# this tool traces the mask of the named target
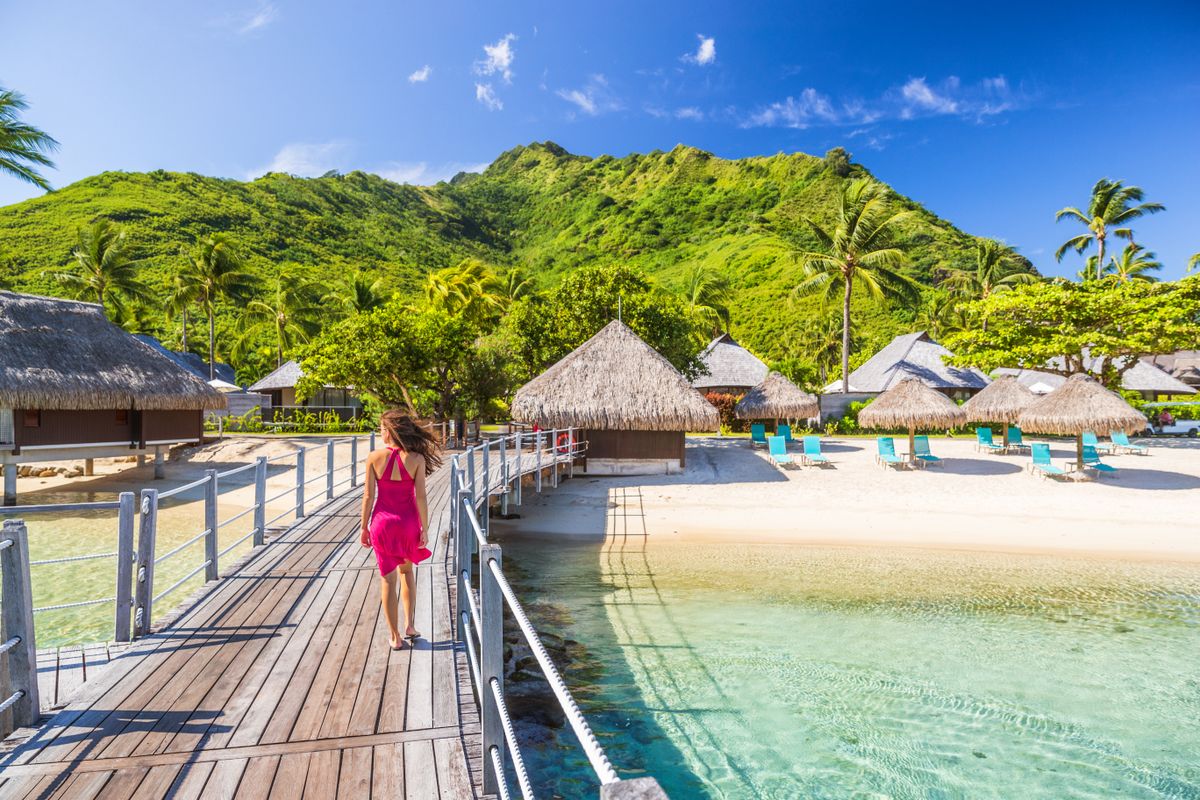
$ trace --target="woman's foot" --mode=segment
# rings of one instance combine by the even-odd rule
[[[393,634],[389,636],[389,642],[392,650],[400,650],[404,647],[405,637],[398,636],[400,634]]]
[[[421,635],[414,627],[410,626],[406,630],[404,638],[410,641],[420,638]]]

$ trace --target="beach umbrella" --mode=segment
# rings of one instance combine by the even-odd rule
[[[913,461],[915,431],[919,428],[950,428],[966,423],[966,412],[946,395],[932,388],[915,378],[909,378],[900,382],[880,395],[859,413],[858,422],[868,428],[907,428],[909,439],[909,461]]]
[[[1019,382],[1014,375],[1002,375],[965,403],[962,408],[967,415],[967,422],[995,422],[1004,424],[1003,443],[1006,450],[1009,444],[1008,426],[1017,423],[1022,410],[1038,401],[1038,397],[1033,391]]]
[[[735,415],[740,419],[808,419],[820,416],[819,404],[816,397],[802,390],[778,372],[770,372],[766,379],[749,391],[735,406]]]
[[[1088,431],[1136,433],[1146,428],[1147,418],[1134,408],[1118,394],[1104,387],[1088,374],[1073,374],[1059,387],[1024,410],[1017,421],[1024,430],[1044,434],[1076,436],[1078,466],[1083,466],[1083,432]]]

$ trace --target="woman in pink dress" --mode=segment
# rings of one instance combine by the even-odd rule
[[[426,476],[441,464],[435,439],[408,416],[397,410],[389,410],[381,416],[381,431],[384,448],[373,451],[367,458],[366,482],[362,508],[361,545],[374,549],[381,577],[381,602],[390,633],[391,647],[397,650],[421,635],[414,626],[415,578],[412,567],[431,555],[428,545],[428,507],[425,489]],[[403,605],[405,626],[402,634],[398,618],[398,595]]]

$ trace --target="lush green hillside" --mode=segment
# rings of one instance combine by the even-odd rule
[[[680,285],[689,267],[700,262],[729,277],[735,289],[733,331],[770,358],[785,358],[797,345],[799,332],[821,314],[813,301],[787,301],[799,270],[787,254],[789,247],[814,245],[800,218],[831,219],[844,182],[865,172],[800,153],[728,161],[689,147],[621,158],[576,156],[551,143],[518,147],[501,155],[482,175],[465,175],[433,187],[402,186],[362,172],[305,179],[273,174],[248,183],[179,173],[104,173],[27,202],[0,209],[0,279],[19,289],[53,293],[61,291],[43,271],[67,265],[78,227],[102,215],[122,225],[150,260],[148,282],[163,288],[180,260],[179,251],[202,234],[221,230],[233,234],[249,254],[253,270],[266,278],[283,262],[302,264],[315,277],[332,282],[355,267],[386,279],[397,290],[414,291],[429,271],[471,256],[499,264],[524,264],[544,288],[552,288],[562,274],[583,263],[625,263],[642,269],[667,286]],[[973,257],[974,239],[900,195],[895,201],[916,211],[904,230],[914,278],[929,283],[938,269],[969,264]],[[871,346],[912,325],[913,309],[866,308],[856,317],[864,346]],[[234,326],[233,314],[225,314],[222,328]]]

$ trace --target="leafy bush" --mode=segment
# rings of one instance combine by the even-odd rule
[[[710,392],[705,394],[705,399],[718,409],[722,432],[745,432],[749,430],[749,421],[736,418],[734,409],[741,396],[726,393]]]

